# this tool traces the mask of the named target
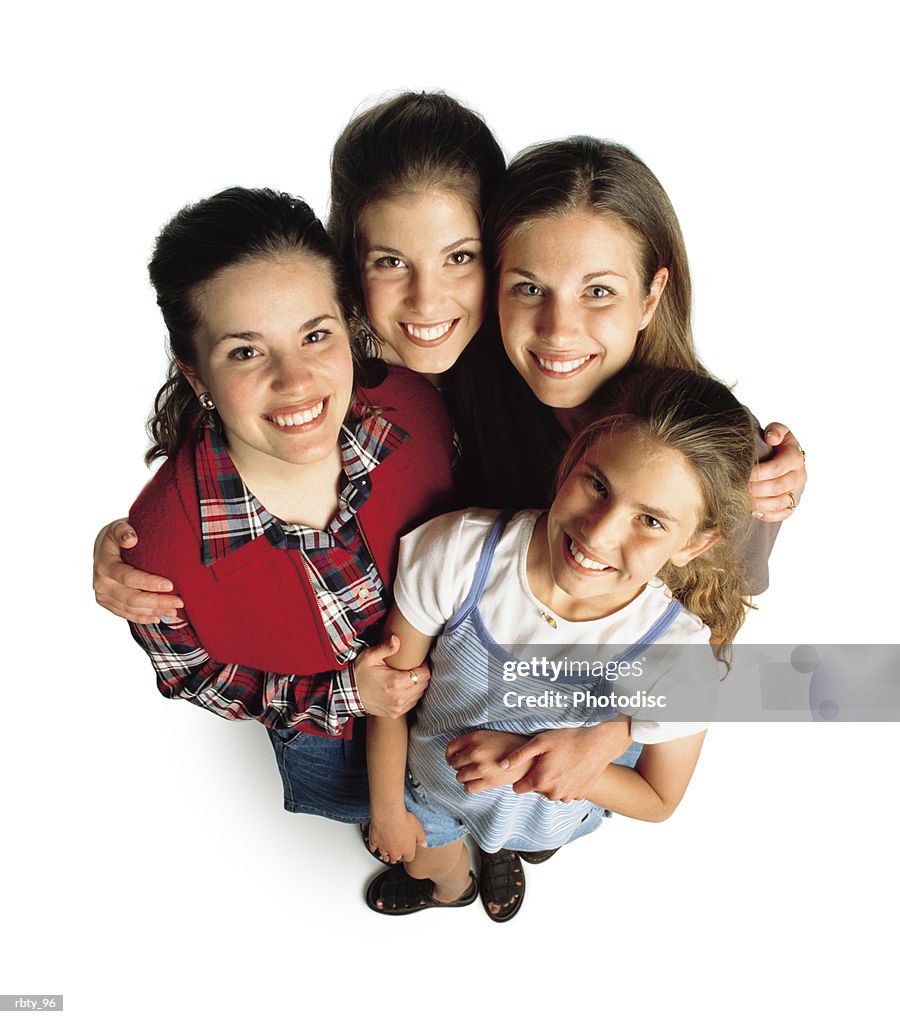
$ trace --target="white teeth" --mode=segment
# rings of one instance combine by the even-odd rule
[[[311,422],[320,416],[324,407],[324,399],[315,406],[303,411],[286,416],[278,415],[272,415],[268,417],[281,427],[299,426]]]
[[[611,567],[595,561],[584,555],[580,548],[575,545],[575,542],[570,539],[569,544],[569,549],[574,560],[580,565],[587,569],[597,571],[607,569]]]
[[[454,323],[453,319],[439,324],[429,327],[406,323],[401,325],[407,333],[420,340],[428,341],[432,341],[436,340],[446,333]]]
[[[568,373],[578,368],[588,362],[593,357],[589,355],[576,360],[562,361],[553,361],[536,355],[535,357],[540,366],[545,369],[558,373]]]

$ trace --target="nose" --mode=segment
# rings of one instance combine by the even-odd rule
[[[630,515],[624,510],[619,510],[607,503],[595,505],[588,513],[584,514],[579,524],[582,541],[601,562],[605,556],[614,561],[623,541]]]
[[[407,304],[411,310],[427,320],[433,316],[441,315],[443,298],[443,288],[439,273],[429,268],[418,269],[410,276],[407,297]]]
[[[557,296],[550,296],[541,304],[538,325],[538,333],[541,340],[550,346],[562,350],[572,346],[578,339],[580,332],[575,304]]]
[[[302,350],[294,352],[281,354],[273,359],[273,375],[272,384],[273,390],[298,397],[303,397],[311,381],[311,373],[309,363]]]

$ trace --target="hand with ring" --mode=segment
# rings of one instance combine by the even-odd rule
[[[361,653],[352,664],[352,671],[360,700],[367,714],[378,717],[398,718],[410,711],[419,700],[430,680],[430,670],[426,663],[411,669],[396,669],[385,663],[400,649],[400,640],[395,634]]]
[[[753,517],[765,522],[779,522],[789,517],[797,506],[807,480],[805,453],[790,430],[781,423],[771,423],[765,430],[765,440],[772,448],[772,454],[754,468],[750,478],[750,490],[753,502]]]

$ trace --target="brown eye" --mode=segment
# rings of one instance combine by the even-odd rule
[[[229,354],[229,358],[236,361],[248,361],[258,354],[256,350],[251,346],[242,346],[233,350]]]

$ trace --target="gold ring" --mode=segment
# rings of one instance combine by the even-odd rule
[[[795,499],[792,491],[786,491],[789,501],[787,508],[789,511],[793,511],[796,507]]]
[[[409,670],[409,676],[411,681],[414,685],[418,683],[418,673],[414,670]]]

